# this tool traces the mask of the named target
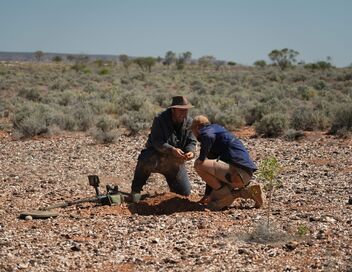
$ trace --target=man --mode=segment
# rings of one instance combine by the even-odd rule
[[[233,134],[223,127],[217,124],[211,124],[206,116],[200,115],[195,117],[192,123],[192,129],[193,133],[201,144],[200,154],[194,165],[196,171],[202,179],[206,182],[207,186],[205,196],[200,202],[208,205],[211,209],[217,210],[230,206],[237,197],[253,199],[255,203],[255,207],[260,208],[263,204],[263,195],[259,185],[249,185],[251,181],[253,174],[257,169],[244,145]]]
[[[185,165],[185,161],[190,160],[194,157],[194,152],[196,145],[196,140],[190,129],[192,119],[188,115],[188,110],[193,107],[189,102],[185,96],[176,96],[172,98],[172,103],[170,107],[155,117],[152,126],[145,148],[140,152],[131,187],[132,195],[139,194],[145,184],[151,173],[159,173],[165,176],[167,182],[171,192],[186,196],[190,195],[191,191],[191,187]]]

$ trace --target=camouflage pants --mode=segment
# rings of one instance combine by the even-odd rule
[[[176,159],[171,155],[166,155],[158,153],[154,150],[148,149],[144,149],[139,156],[132,183],[131,189],[135,192],[140,192],[147,181],[151,173],[159,173],[165,176],[167,182],[171,192],[186,196],[190,195],[191,191],[191,187],[185,165],[183,162]]]

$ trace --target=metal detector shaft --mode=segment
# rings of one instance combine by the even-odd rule
[[[56,204],[45,207],[39,209],[45,211],[57,208],[62,208],[78,204],[88,202],[100,202],[100,198],[96,197],[91,197],[89,198],[85,198],[72,201],[69,201]]]

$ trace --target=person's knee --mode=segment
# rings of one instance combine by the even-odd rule
[[[195,161],[194,163],[194,167],[195,171],[199,174],[199,172],[203,171],[202,170],[202,164],[198,163],[200,162]]]

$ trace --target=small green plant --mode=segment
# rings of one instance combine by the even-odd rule
[[[110,70],[106,68],[102,68],[99,72],[99,75],[106,75],[110,73]]]
[[[282,169],[278,161],[275,157],[268,157],[263,160],[260,164],[258,178],[264,181],[264,188],[267,192],[268,203],[267,208],[267,225],[269,229],[270,223],[270,218],[272,201],[272,197],[275,189],[279,188],[282,186],[282,182],[279,180],[277,178]]]
[[[308,234],[310,230],[309,229],[305,224],[300,224],[297,229],[297,234],[300,236],[304,236]]]

